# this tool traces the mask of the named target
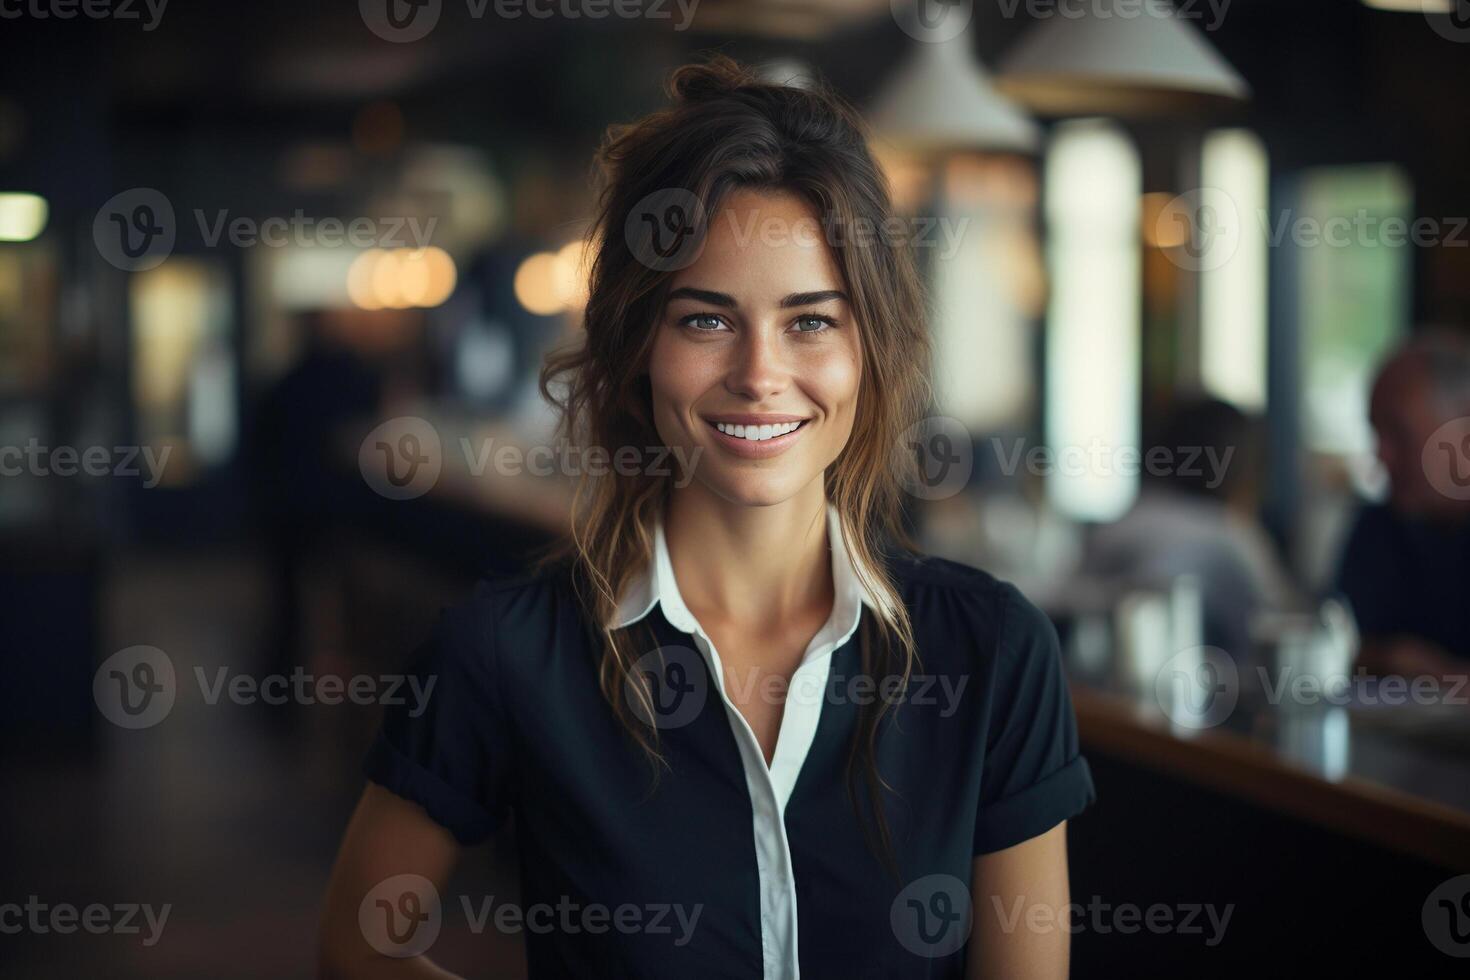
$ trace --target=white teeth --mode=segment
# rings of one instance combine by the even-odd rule
[[[741,425],[734,425],[720,422],[715,424],[719,431],[728,435],[753,441],[762,441],[791,432],[800,426],[801,422],[793,422],[770,425],[749,426]]]

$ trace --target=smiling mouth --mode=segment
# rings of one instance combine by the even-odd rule
[[[759,425],[738,425],[729,423],[706,421],[710,426],[726,436],[754,443],[764,442],[784,436],[803,428],[810,420]]]

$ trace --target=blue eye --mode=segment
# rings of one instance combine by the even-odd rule
[[[722,316],[716,314],[698,313],[684,316],[678,320],[679,325],[690,328],[698,332],[715,332],[728,328]],[[830,317],[817,314],[798,316],[793,322],[796,333],[807,334],[822,332],[836,327],[836,321]]]
[[[719,316],[711,314],[693,314],[683,318],[679,321],[681,325],[692,327],[697,330],[709,332],[723,326],[723,322]],[[699,321],[704,321],[712,325],[702,325]]]
[[[798,333],[816,333],[834,327],[836,322],[829,317],[817,315],[805,315],[797,318]],[[813,329],[801,329],[802,324],[817,324]]]

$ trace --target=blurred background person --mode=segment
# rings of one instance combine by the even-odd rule
[[[274,609],[267,655],[271,670],[285,672],[306,661],[302,638],[304,575],[306,565],[335,516],[339,518],[345,501],[336,443],[346,425],[374,415],[383,397],[383,372],[354,339],[352,314],[333,310],[309,310],[297,316],[304,348],[296,363],[270,385],[260,398],[249,447],[255,464],[249,470],[273,568]]]
[[[1441,676],[1462,675],[1470,664],[1470,492],[1470,340],[1464,332],[1438,326],[1416,334],[1389,357],[1378,372],[1371,394],[1370,420],[1377,439],[1377,452],[1391,485],[1387,502],[1362,504],[1341,556],[1336,585],[1352,605],[1363,639],[1357,664],[1374,673]]]
[[[1087,547],[1084,570],[1090,576],[1124,585],[1166,590],[1182,574],[1197,578],[1203,598],[1203,641],[1243,657],[1250,648],[1250,618],[1259,611],[1286,609],[1298,598],[1298,591],[1259,519],[1263,434],[1259,420],[1220,399],[1195,397],[1178,404],[1162,424],[1157,446],[1167,450],[1173,463],[1168,468],[1143,465],[1139,499],[1122,519],[1097,527]]]

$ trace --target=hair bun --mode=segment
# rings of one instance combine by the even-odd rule
[[[740,89],[761,84],[762,80],[755,72],[726,55],[716,54],[703,63],[685,64],[671,74],[668,85],[668,91],[671,98],[683,103],[701,102],[726,96]]]

